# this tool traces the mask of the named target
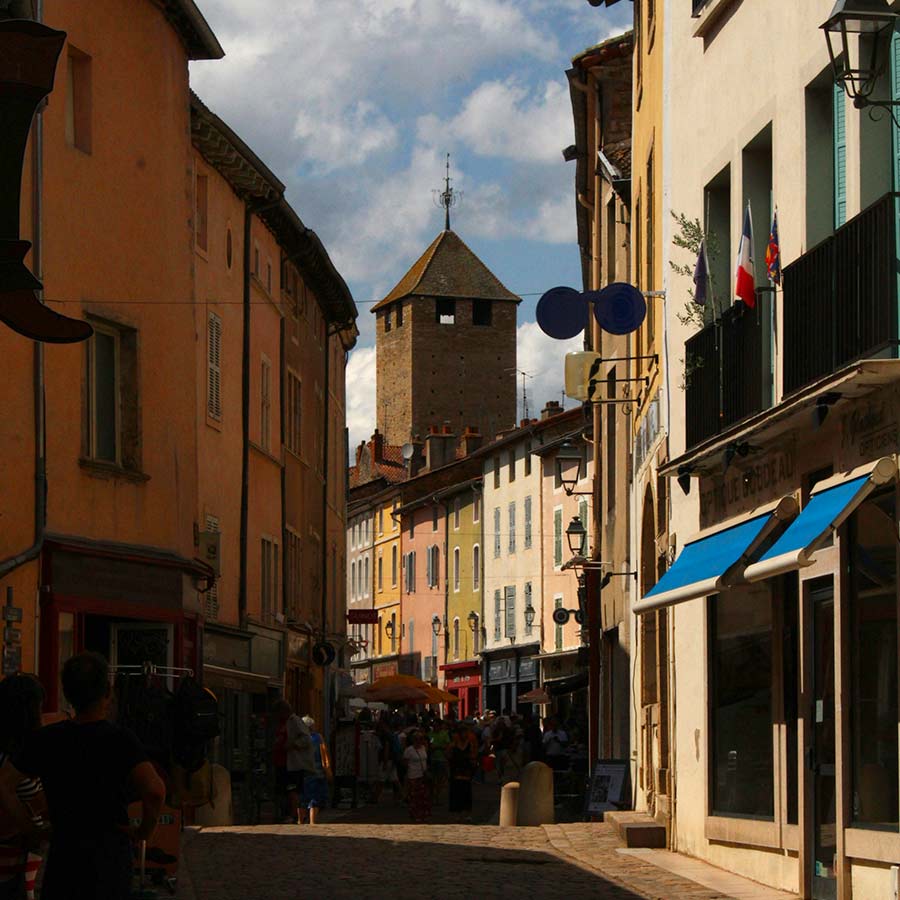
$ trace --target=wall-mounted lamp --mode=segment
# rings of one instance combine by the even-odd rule
[[[479,617],[477,613],[473,610],[469,614],[467,618],[468,623],[471,631],[476,634],[478,629],[479,623]]]
[[[592,491],[576,492],[575,485],[583,478],[582,467],[584,459],[584,451],[567,440],[559,448],[556,454],[555,462],[557,479],[563,487],[567,496],[571,496],[576,493],[581,494],[592,494]]]
[[[396,628],[395,624],[393,620],[389,620],[384,626],[385,632],[387,636],[390,640],[394,639]]]
[[[893,28],[900,14],[890,9],[887,0],[837,0],[830,17],[821,27],[825,34],[835,83],[841,86],[856,108],[874,107],[887,110],[894,118],[894,107],[898,105],[897,100],[872,99],[872,94],[887,62],[887,56],[881,52],[887,50],[887,42],[882,40]],[[850,35],[858,35],[857,46],[852,49]],[[860,41],[864,36],[869,39],[870,47],[865,48]],[[855,48],[857,55],[856,67],[853,66],[851,52]]]
[[[536,611],[534,607],[529,603],[526,607],[524,611],[525,623],[527,628],[531,629],[535,619]]]
[[[438,615],[434,615],[432,621],[432,628],[434,636],[440,636],[442,629],[442,620]]]
[[[566,529],[566,536],[570,552],[575,556],[583,555],[587,534],[585,527],[579,516],[574,516]]]

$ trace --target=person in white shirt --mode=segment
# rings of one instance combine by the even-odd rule
[[[423,732],[416,731],[412,737],[411,745],[406,747],[403,754],[403,758],[406,765],[406,772],[410,813],[414,821],[418,823],[424,823],[431,813],[431,794],[429,780],[428,749]]]

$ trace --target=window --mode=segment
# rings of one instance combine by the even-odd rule
[[[351,565],[351,598],[355,600],[357,596],[357,579],[356,562],[352,560]]]
[[[481,565],[480,552],[480,547],[476,544],[473,548],[473,569],[472,578],[474,591],[478,591],[480,587],[480,569]]]
[[[559,651],[563,649],[563,626],[555,622],[555,637],[554,644],[555,650]],[[554,609],[562,609],[563,600],[562,597],[554,597]]]
[[[208,176],[199,174],[196,176],[195,197],[196,208],[195,213],[195,241],[198,248],[204,251],[208,250]]]
[[[714,309],[716,304],[723,303],[727,306],[730,302],[731,280],[732,276],[731,267],[732,263],[730,238],[731,232],[731,177],[730,166],[726,166],[706,185],[704,201],[706,211],[705,222],[706,231],[711,243],[717,244],[718,252],[709,259],[709,269],[710,287],[713,303],[708,305]]]
[[[516,551],[516,511],[515,502],[509,504],[508,511],[509,533],[508,548],[508,552],[513,555]]]
[[[508,456],[509,480],[510,484],[514,482],[516,477],[516,453],[514,449],[509,451]]]
[[[453,624],[453,655],[455,659],[459,659],[460,651],[460,618],[455,616]]]
[[[863,503],[851,519],[849,538],[852,588],[851,611],[851,652],[853,660],[850,698],[852,781],[852,816],[854,823],[866,827],[898,830],[898,674],[897,523],[895,496],[893,489],[888,493],[874,496]]]
[[[460,527],[460,519],[461,501],[459,497],[455,497],[453,505],[453,515],[454,529],[458,530]]]
[[[396,652],[397,634],[397,616],[394,611],[391,615],[391,635],[390,639],[391,643],[391,651],[392,653]]]
[[[377,630],[377,655],[380,656],[382,655],[383,645],[383,621],[380,615],[378,619]]]
[[[455,299],[439,298],[436,301],[436,323],[444,325],[451,325],[455,324]]]
[[[709,599],[711,754],[710,797],[712,813],[772,819],[774,812],[774,778],[772,712],[772,605],[768,585],[762,584],[729,591]]]
[[[453,569],[454,591],[457,592],[460,590],[460,551],[459,547],[455,547],[453,553]]]
[[[386,333],[391,331],[392,325],[392,317],[390,308],[385,310],[383,315],[384,321],[384,330]]]
[[[495,456],[493,460],[493,481],[494,489],[500,489],[500,456]]]
[[[212,418],[221,419],[222,414],[221,391],[221,348],[222,322],[220,317],[214,313],[209,313],[208,322],[208,342],[207,403],[207,414]]]
[[[367,598],[370,594],[370,572],[369,559],[367,556],[364,561],[364,585],[361,591]]]
[[[435,504],[432,510],[432,531],[437,532],[439,528],[439,507]]]
[[[69,43],[67,61],[66,124],[66,140],[69,145],[89,155],[92,151],[92,58]]]
[[[398,302],[396,306],[396,325],[398,328],[403,326],[403,306],[402,302]]]
[[[554,511],[554,565],[558,567],[562,565],[562,548],[563,516],[562,507],[557,507]]]
[[[501,517],[501,512],[499,508],[494,508],[494,559],[499,558],[501,554],[501,533],[500,529]]]
[[[108,463],[132,470],[140,469],[137,381],[137,333],[131,329],[120,328],[109,323],[92,320],[95,333],[87,344],[88,390],[87,402],[86,455],[91,460]]]
[[[214,620],[218,618],[219,611],[218,588],[218,579],[216,579],[213,584],[204,595],[204,600],[205,614],[207,619]],[[217,534],[220,533],[219,520],[217,516],[206,515],[206,531]]]
[[[399,519],[398,512],[400,505],[399,499],[395,499],[392,504],[391,521],[391,531],[399,531]]]
[[[433,545],[428,548],[426,560],[427,569],[426,576],[427,583],[429,588],[436,588],[439,584],[440,551],[437,545]]]
[[[527,609],[532,606],[532,582],[526,582],[524,586],[524,608]],[[529,636],[532,635],[533,629],[533,623],[529,625],[526,620],[525,627],[525,634]]]
[[[301,541],[300,536],[291,530],[286,530],[287,576],[287,582],[285,586],[285,596],[286,607],[289,612],[295,615],[299,612],[303,572],[301,564]],[[357,592],[354,587],[354,597]]]
[[[262,538],[261,543],[261,617],[264,622],[268,622],[278,610],[277,606],[278,594],[278,544],[268,538]]]
[[[647,161],[646,172],[646,205],[645,209],[646,225],[645,261],[646,265],[646,290],[650,291],[654,290],[655,276],[655,245],[654,234],[655,222],[654,153],[652,148]],[[647,347],[653,343],[655,334],[655,316],[656,302],[655,298],[648,298],[646,320]]]
[[[411,551],[404,556],[404,574],[407,594],[415,591],[415,552]]]
[[[473,502],[473,523],[479,522],[481,517],[481,510],[482,498],[480,492],[475,492]]]
[[[269,450],[271,445],[271,362],[263,356],[261,363],[260,400],[261,417],[260,422],[260,446],[265,450]]]
[[[414,537],[415,529],[415,518],[414,513],[409,513],[409,537],[412,538]]]
[[[383,591],[383,558],[380,554],[377,561],[377,588],[379,592]]]
[[[581,556],[587,557],[588,553],[588,542],[589,520],[588,503],[586,499],[580,499],[578,507],[579,511],[578,515],[581,522],[585,529],[585,533],[582,540],[579,552]]]
[[[532,545],[532,498],[529,496],[524,499],[524,549],[530,549]]]
[[[606,469],[607,473],[606,490],[607,510],[611,512],[615,509],[617,480],[616,475],[616,404],[607,404],[606,411]],[[616,370],[614,366],[607,374],[607,399],[615,399],[616,385]]]
[[[378,514],[378,531],[379,535],[383,535],[384,531],[384,509],[380,507]]]
[[[494,593],[494,640],[496,641],[500,640],[501,636],[502,603],[500,590],[496,589]]]
[[[515,586],[507,586],[505,589],[505,600],[506,604],[505,615],[505,636],[514,638],[516,634],[516,612],[515,608],[516,596],[516,590]]]
[[[525,446],[524,461],[524,475],[527,477],[531,475],[532,467],[532,461],[531,457],[532,453],[532,442],[528,441]]]
[[[491,301],[482,299],[473,300],[472,315],[473,326],[492,326],[492,305]]]
[[[294,373],[289,371],[287,375],[287,399],[286,410],[287,416],[286,429],[286,437],[287,449],[300,456],[301,448],[302,386],[301,381]]]
[[[229,226],[226,231],[226,264],[229,271],[232,267],[233,257],[233,240],[232,231]]]
[[[410,619],[407,630],[408,640],[407,652],[411,655],[414,655],[415,645],[414,620]]]
[[[394,544],[391,549],[391,585],[396,588],[398,581],[398,548],[396,544]]]

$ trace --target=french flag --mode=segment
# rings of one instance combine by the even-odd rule
[[[755,308],[755,284],[753,250],[753,234],[750,204],[748,202],[745,214],[742,233],[737,257],[736,272],[735,299],[740,300],[749,308]]]

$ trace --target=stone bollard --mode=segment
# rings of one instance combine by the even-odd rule
[[[536,826],[554,823],[554,793],[553,770],[543,762],[535,761],[526,765],[522,771],[518,808],[517,824],[521,826]]]
[[[510,782],[502,786],[499,825],[503,827],[517,826],[518,811],[519,791],[520,785],[516,782]]]

